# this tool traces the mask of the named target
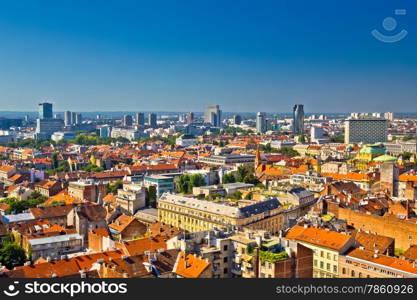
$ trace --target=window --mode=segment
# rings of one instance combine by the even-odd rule
[[[225,246],[224,244],[223,251],[227,251],[228,250],[228,246],[226,244]]]
[[[327,263],[327,270],[330,271],[330,265],[331,264]]]
[[[224,257],[223,262],[226,263],[228,262],[228,257]]]
[[[335,264],[333,267],[333,272],[336,273],[337,273],[337,267]]]
[[[321,250],[320,255],[323,259],[324,257],[324,252],[322,251]]]
[[[317,267],[317,260],[314,260],[314,266]]]
[[[320,264],[320,268],[322,268],[323,270],[324,266],[324,262],[321,261]]]
[[[327,253],[327,259],[331,260],[329,259],[331,259],[331,254],[329,253]]]
[[[351,273],[351,277],[355,277],[355,271],[352,270]]]
[[[224,269],[223,273],[226,274],[228,273],[228,268],[224,268]]]
[[[342,274],[346,274],[346,268],[342,268]]]

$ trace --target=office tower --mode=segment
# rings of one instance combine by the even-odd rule
[[[124,115],[123,118],[123,126],[126,127],[131,127],[133,124],[133,119],[131,115]]]
[[[375,118],[364,116],[359,117],[354,119],[347,119],[345,122],[345,144],[356,143],[364,143],[371,144],[381,142],[386,142],[388,133],[388,120],[380,118]]]
[[[76,124],[76,117],[77,119],[76,114],[77,116],[76,112],[71,112],[71,124]]]
[[[111,127],[109,126],[104,126],[100,128],[100,137],[110,137],[111,135]]]
[[[392,112],[388,112],[384,113],[384,118],[392,122],[393,120],[394,122],[394,113]]]
[[[54,115],[54,119],[61,119],[61,115],[57,113],[55,114]]]
[[[48,119],[42,119],[38,118],[37,121],[36,132],[36,138],[41,139],[49,139],[53,133],[58,132],[63,130],[64,123],[62,119],[52,119],[54,118]]]
[[[296,134],[303,134],[304,132],[304,114],[303,105],[301,104],[296,104],[293,108],[293,132]]]
[[[42,119],[52,119],[53,117],[53,111],[52,104],[50,103],[45,102],[39,104],[39,118]]]
[[[266,114],[265,112],[258,112],[256,118],[256,129],[258,133],[264,133],[267,131],[267,127]]]
[[[322,139],[324,136],[324,131],[322,127],[314,126],[312,128],[311,126],[311,130],[310,134],[312,136],[310,137],[312,142],[316,142],[318,139]]]
[[[136,124],[138,125],[142,125],[142,127],[145,123],[145,119],[144,114],[139,112],[140,113],[136,113]]]
[[[72,113],[69,111],[65,111],[64,116],[64,120],[65,126],[70,126],[72,123]]]
[[[75,124],[78,125],[82,123],[82,115],[80,113],[76,113],[75,116]]]
[[[236,125],[240,125],[242,121],[242,119],[240,115],[234,115],[233,120],[234,124]]]
[[[219,107],[219,105],[210,105],[206,108],[204,118],[205,123],[208,123],[215,127],[221,127],[221,111]]]
[[[149,113],[148,116],[148,125],[151,127],[156,127],[157,125],[157,118],[156,114],[152,113]]]
[[[189,112],[187,115],[187,124],[191,124],[194,123],[194,114],[193,112]]]
[[[186,118],[187,118],[186,114],[179,114],[179,118],[178,119],[180,123],[186,123]]]

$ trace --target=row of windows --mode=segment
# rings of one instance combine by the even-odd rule
[[[386,274],[393,277],[400,276],[396,273],[382,268],[374,267],[376,266],[365,265],[361,265],[362,268],[376,272],[378,272],[382,274]],[[352,260],[346,260],[347,265],[348,264],[352,264],[356,266],[359,266],[359,264],[351,261]],[[342,274],[347,274],[347,272],[345,268],[342,268]],[[354,272],[353,269],[352,272]],[[360,272],[359,274],[361,274]]]
[[[321,269],[326,270],[330,272],[336,273],[338,272],[338,268],[337,265],[333,265],[329,263],[326,263],[322,261],[319,261],[315,259],[314,262],[314,267],[319,267]]]
[[[322,258],[326,258],[328,260],[332,260],[336,262],[338,262],[338,255],[333,253],[322,250],[315,249],[314,251],[314,255],[316,256],[320,256]]]

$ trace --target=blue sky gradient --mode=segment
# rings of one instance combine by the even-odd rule
[[[378,111],[417,112],[417,0],[377,1],[354,0],[346,1],[272,1],[162,0],[130,1],[126,0],[86,1],[67,0],[53,1],[4,1],[0,0],[0,110],[35,110],[37,102],[47,99],[55,103],[55,110],[95,111],[100,110],[121,110],[202,111],[207,104],[221,104],[223,111],[262,111],[289,112],[294,103],[304,103],[306,112]],[[408,35],[403,41],[391,44],[378,41],[370,33],[373,28],[387,34],[382,27],[382,19],[390,16],[395,17],[399,25],[394,33],[406,28]],[[406,16],[394,16],[394,9],[407,9]]]

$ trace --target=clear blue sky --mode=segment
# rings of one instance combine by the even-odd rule
[[[43,99],[54,101],[56,110],[74,109],[79,111],[120,110],[202,111],[206,104],[220,104],[224,111],[264,111],[289,112],[294,103],[304,103],[306,112],[381,111],[417,111],[417,0],[376,1],[356,0],[334,1],[242,0],[238,1],[196,0],[101,1],[49,0],[32,1],[0,0],[0,110],[35,110],[38,102]],[[399,25],[392,33],[407,29],[409,35],[401,42],[389,44],[377,41],[370,33],[373,28],[388,35],[382,26],[382,19],[394,16]],[[394,9],[407,9],[407,15],[395,16]]]

